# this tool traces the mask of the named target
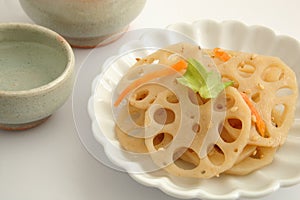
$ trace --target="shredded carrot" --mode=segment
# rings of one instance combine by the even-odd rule
[[[215,56],[225,62],[229,60],[231,57],[230,55],[223,50],[219,48],[214,48],[213,53],[214,51]]]
[[[134,81],[128,86],[124,89],[117,99],[114,104],[115,107],[118,106],[128,93],[137,87],[154,79],[157,78],[161,77],[166,76],[177,73],[177,72],[181,72],[186,69],[188,65],[186,61],[182,60],[180,60],[169,68],[165,68],[161,70],[156,71],[145,75]]]
[[[266,126],[265,123],[258,112],[255,107],[252,103],[248,97],[245,93],[240,92],[241,95],[246,103],[250,109],[251,110],[251,114],[255,116],[256,120],[255,123],[257,130],[263,138],[264,137],[265,137]]]

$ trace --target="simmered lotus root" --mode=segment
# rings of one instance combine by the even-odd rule
[[[275,147],[284,143],[294,119],[295,107],[298,94],[297,82],[294,72],[278,58],[274,57],[258,55],[248,53],[229,51],[225,51],[233,57],[225,63],[220,61],[220,59],[214,57],[212,50],[205,50],[215,61],[222,76],[227,77],[233,77],[238,83],[238,90],[246,93],[253,103],[264,121],[266,125],[266,133],[263,137],[256,129],[254,123],[252,124],[249,144],[260,146]],[[252,121],[256,121],[254,117]]]
[[[171,174],[178,176],[198,178],[209,178],[223,173],[239,175],[244,175],[271,163],[278,146],[283,144],[293,120],[296,101],[298,93],[296,78],[292,70],[277,58],[232,51],[225,51],[232,57],[226,63],[215,57],[212,50],[202,50],[197,46],[189,44],[180,43],[158,51],[144,58],[139,59],[132,69],[134,69],[145,64],[157,63],[169,66],[183,58],[194,58],[200,61],[209,68],[214,66],[206,57],[211,57],[221,74],[224,81],[233,80],[235,85],[226,89],[226,96],[224,101],[216,99],[204,99],[174,81],[165,81],[162,85],[149,83],[137,88],[129,98],[130,116],[136,124],[145,128],[144,138],[136,137],[121,130],[116,125],[116,133],[122,146],[129,151],[149,154],[158,167],[164,169]],[[253,117],[249,108],[241,97],[240,92],[245,92],[266,124],[266,133],[263,137],[257,130],[255,124],[255,117]],[[165,87],[161,87],[166,83],[172,83]],[[202,52],[206,53],[210,56],[204,56]]]
[[[136,125],[140,126],[144,126],[145,120],[145,112],[150,106],[154,101],[158,93],[167,92],[167,101],[174,103],[178,102],[177,98],[175,99],[176,95],[166,88],[161,85],[157,84],[150,84],[152,83],[143,85],[135,90],[133,92],[129,99],[128,110],[128,115],[124,116],[130,118]],[[147,153],[148,151],[145,145],[145,138],[143,137],[131,135],[123,131],[120,127],[116,125],[115,129],[116,135],[121,145],[125,150],[136,153]],[[158,136],[155,138],[154,145],[157,149],[161,147],[166,146],[166,144],[170,143],[172,139],[171,135],[167,133],[159,133],[160,137]],[[119,124],[120,122],[122,126],[122,119],[119,119]],[[143,98],[137,98],[143,96]],[[146,93],[147,95],[142,95]]]
[[[170,133],[173,137],[173,141],[165,148],[157,150],[153,144],[153,137],[146,138],[145,143],[149,151],[154,153],[150,154],[155,163],[170,173],[177,176],[204,178],[209,178],[217,175],[230,168],[236,161],[239,155],[247,143],[249,138],[249,131],[251,124],[250,117],[250,112],[245,103],[235,88],[230,87],[225,90],[227,96],[234,97],[234,107],[237,107],[244,112],[235,112],[230,110],[215,111],[212,107],[213,101],[211,100],[205,104],[199,105],[193,104],[187,96],[180,98],[178,104],[174,104],[167,102],[164,92],[158,94],[156,99],[153,104],[173,110],[176,115],[175,123],[167,124],[160,131]],[[223,124],[224,120],[233,118],[239,120],[241,124],[239,135],[234,142],[228,143],[219,137],[219,124]],[[145,113],[145,124],[152,122],[151,127],[155,125],[150,107]],[[178,159],[194,165],[193,169],[187,164],[178,164]],[[200,129],[197,133],[193,129],[193,124],[199,124]],[[185,143],[181,140],[189,140],[186,138],[191,138],[190,143]],[[214,140],[209,138],[217,136]],[[198,117],[195,115],[201,115]]]
[[[225,172],[226,174],[239,175],[246,175],[269,164],[273,161],[274,155],[276,152],[277,148],[267,147],[257,147],[249,156],[240,162],[236,164],[231,168]]]

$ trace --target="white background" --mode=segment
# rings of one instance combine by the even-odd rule
[[[0,200],[65,200],[69,199],[76,200],[86,200],[107,199],[111,200],[128,199],[148,200],[153,199],[168,200],[175,199],[156,189],[146,187],[137,183],[126,174],[109,168],[100,163],[89,154],[81,143],[76,130],[72,112],[72,99],[70,98],[65,105],[54,114],[47,122],[32,130],[21,132],[12,132],[0,131]],[[180,22],[190,22],[200,19],[214,19],[219,21],[231,19],[238,20],[249,25],[263,25],[272,29],[278,34],[290,35],[300,41],[300,1],[296,0],[211,0],[148,0],[144,10],[130,26],[131,30],[142,28],[163,28],[170,24]],[[33,23],[24,13],[16,0],[0,0],[0,22],[26,22]],[[300,198],[300,184],[287,188],[283,188],[261,199],[267,200],[284,198],[292,200]],[[74,49],[76,60],[76,71],[79,69],[90,50]]]

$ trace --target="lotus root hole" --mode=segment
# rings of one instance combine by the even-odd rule
[[[274,127],[281,127],[281,126],[283,123],[285,119],[285,112],[286,108],[284,104],[278,104],[274,106],[271,112],[271,122]]]
[[[228,121],[228,122],[231,127],[235,129],[240,129],[238,130],[242,129],[242,121],[240,119],[234,118],[230,118],[226,120]]]
[[[219,95],[218,99],[217,97],[214,104],[214,110],[220,112],[222,112],[233,107],[235,103],[235,100],[232,96],[228,95],[227,94],[225,98],[224,95]]]
[[[227,109],[228,109],[232,108],[235,104],[235,100],[232,96],[228,95],[226,97],[226,105]]]
[[[238,67],[238,72],[241,77],[248,78],[255,72],[256,68],[251,62],[243,62],[239,64]]]
[[[272,65],[268,67],[263,71],[262,76],[262,80],[266,81],[267,82],[274,82],[282,80],[284,77],[284,73],[282,69],[277,66],[272,66]]]
[[[175,120],[175,114],[171,109],[165,108],[160,108],[156,110],[153,117],[154,117],[155,122],[159,123],[157,124],[162,124],[162,125],[166,124],[170,124],[174,122]]]
[[[141,101],[145,99],[149,94],[149,90],[145,89],[140,91],[139,91],[135,93],[135,97],[134,95],[136,101]]]
[[[258,92],[254,94],[251,96],[252,101],[256,103],[258,103],[260,101],[261,97],[260,93]]]
[[[167,101],[168,102],[174,104],[178,103],[179,101],[176,95],[172,93],[173,94],[168,95],[166,99]]]
[[[255,151],[250,155],[251,158],[256,159],[262,159],[264,156],[262,151],[258,146]]]
[[[199,133],[200,131],[200,124],[197,123],[193,125],[192,129],[195,133]]]
[[[170,144],[173,139],[173,136],[171,134],[163,132],[164,133],[160,133],[156,135],[153,139],[153,144],[156,150],[157,150],[161,148],[165,148]]]
[[[220,111],[220,112],[225,110],[226,106],[224,104],[218,103],[214,105],[216,106],[214,107],[216,111]]]
[[[284,88],[279,88],[281,89],[277,90],[276,95],[278,97],[283,97],[292,95],[294,93],[292,89],[287,87],[282,87]]]
[[[224,153],[221,148],[217,145],[215,144],[211,150],[209,147],[209,150],[208,157],[211,163],[217,166],[218,166],[222,165],[225,161],[225,157]]]
[[[173,160],[175,165],[179,168],[185,170],[191,170],[195,168],[199,165],[200,161],[199,157],[195,151],[190,148],[186,148],[184,147],[176,150],[173,155]]]
[[[222,125],[224,124],[220,124],[218,129],[220,136],[224,142],[228,143],[232,143],[236,141],[236,138],[229,133],[227,129]]]

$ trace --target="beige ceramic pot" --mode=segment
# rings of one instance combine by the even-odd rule
[[[67,39],[70,44],[74,47],[88,48],[106,44],[113,41],[126,31],[131,21],[135,19],[144,7],[146,0],[61,0],[57,1],[47,0],[19,0],[24,10],[31,19],[38,24],[49,28],[59,33]]]
[[[72,91],[74,79],[74,63],[75,61],[73,52],[70,46],[65,39],[55,32],[46,28],[36,25],[24,24],[6,23],[0,25],[0,128],[10,130],[22,130],[34,127],[42,123],[59,108],[63,105],[70,95]]]

